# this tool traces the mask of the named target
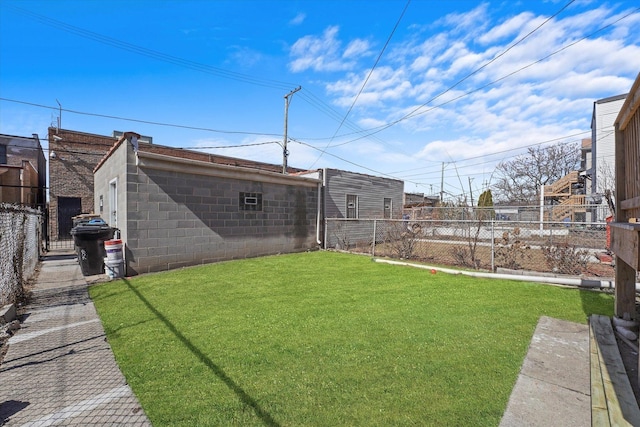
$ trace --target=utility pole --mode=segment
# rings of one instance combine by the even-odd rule
[[[444,191],[443,187],[444,183],[444,172],[445,164],[446,163],[442,162],[441,180],[440,191],[440,203],[444,202],[443,201],[443,197]]]
[[[474,201],[473,196],[472,189],[471,185],[472,179],[471,177],[468,177],[469,185],[470,194],[471,202],[471,206],[473,209],[474,205]]]
[[[284,96],[285,101],[284,120],[284,129],[283,152],[283,174],[287,174],[287,160],[289,153],[287,148],[288,132],[288,110],[290,102],[290,97],[295,93],[302,89],[300,85],[298,87],[290,92]]]

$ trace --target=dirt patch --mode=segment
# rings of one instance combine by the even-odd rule
[[[480,242],[473,250],[473,260],[471,255],[472,249],[467,242],[440,241],[433,239],[427,241],[417,241],[410,259],[415,261],[456,267],[471,268],[477,267],[482,270],[491,270],[492,260],[492,249],[488,242]],[[493,262],[495,267],[539,272],[543,273],[566,274],[583,277],[614,278],[614,267],[608,263],[594,262],[589,262],[571,271],[556,271],[549,264],[543,250],[539,247],[533,247],[526,245],[515,249],[502,247],[504,253],[512,255],[508,257],[500,256],[500,246],[496,246],[496,255]],[[389,243],[377,243],[375,249],[375,255],[381,257],[398,258],[398,254]],[[354,252],[370,253],[371,249],[370,245],[360,245],[349,249]]]

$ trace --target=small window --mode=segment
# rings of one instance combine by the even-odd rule
[[[391,219],[392,209],[392,199],[390,198],[384,198],[384,218],[387,219]]]
[[[239,197],[239,206],[240,210],[249,211],[262,211],[262,193],[252,193],[240,192]]]
[[[358,199],[357,195],[351,195],[347,194],[346,198],[347,218],[358,218]]]
[[[7,146],[5,145],[0,145],[0,164],[7,164]]]

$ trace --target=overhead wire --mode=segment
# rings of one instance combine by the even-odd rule
[[[605,26],[601,27],[597,30],[578,40],[565,46],[538,60],[500,78],[478,88],[468,92],[460,96],[447,101],[431,108],[425,111],[417,111],[418,109],[415,109],[410,113],[397,120],[382,126],[364,130],[358,133],[368,132],[372,130],[376,130],[376,132],[365,135],[353,140],[342,143],[331,147],[341,145],[365,138],[373,136],[377,133],[404,120],[426,113],[434,109],[442,106],[490,86],[515,74],[527,68],[543,61],[556,54],[561,52],[590,37],[626,18],[640,9],[640,8],[637,8]],[[164,126],[172,126],[190,129],[224,133],[233,133],[255,135],[275,136],[279,136],[278,134],[234,131],[223,131],[216,129],[196,127],[192,126],[174,125],[166,123],[155,122],[142,120],[128,119],[123,117],[104,115],[90,113],[86,113],[88,115],[92,115],[114,119],[135,121],[136,122],[150,124]],[[85,113],[72,110],[64,109],[62,111],[79,114],[85,114]],[[59,107],[54,107],[42,106],[42,107],[54,110],[59,110]],[[309,144],[306,144],[316,150],[318,149]],[[572,2],[564,6],[562,10],[572,3]],[[420,108],[427,106],[424,103]],[[346,159],[342,159],[337,156],[334,156],[344,161]],[[134,47],[136,45],[130,45]],[[7,101],[13,101],[12,99]],[[509,49],[513,47],[512,45]],[[160,58],[155,58],[161,60]],[[485,66],[489,64],[488,62]],[[285,84],[287,83],[279,82]],[[391,175],[385,174],[387,176]]]
[[[49,26],[104,44],[154,59],[202,72],[242,82],[270,88],[287,89],[293,85],[289,83],[268,79],[263,79],[196,62],[132,44],[79,27],[15,6],[7,6],[11,9]],[[309,96],[301,92],[302,98],[312,106],[335,120],[340,120],[341,115],[329,107],[306,88],[305,91]],[[356,132],[363,132],[360,128],[353,124],[349,123],[349,127]],[[203,130],[211,130],[204,128],[197,128],[185,127],[190,129]],[[142,123],[155,124],[155,122],[144,122]]]
[[[576,0],[571,0],[566,4],[562,8],[539,25],[527,34],[506,48],[506,49],[495,56],[490,60],[474,70],[445,90],[413,110],[402,118],[397,122],[391,122],[395,124],[404,119],[412,117],[414,113],[452,90],[456,87],[494,62],[503,56],[515,47],[532,35],[544,25],[559,14]],[[344,145],[356,141],[357,139],[335,145],[332,147]]]
[[[2,6],[36,20],[48,26],[67,32],[104,44],[154,59],[210,74],[254,85],[271,88],[284,89],[291,87],[291,83],[276,80],[260,78],[219,68],[171,55],[155,50],[146,48],[136,45],[60,21],[14,5],[6,4]]]
[[[48,106],[46,105],[0,97],[0,101],[18,103],[43,108],[75,114],[89,116],[105,118],[159,126],[177,128],[227,134],[255,135],[258,136],[281,136],[280,134],[256,132],[243,131],[225,130],[169,123],[130,118],[119,116],[87,112],[80,111],[61,107]]]
[[[587,131],[574,134],[534,143],[527,145],[516,147],[498,151],[492,152],[492,153],[469,157],[459,160],[458,163],[466,162],[466,161],[489,157],[513,151],[517,151],[532,147],[546,144],[586,134],[592,131]],[[390,173],[395,174],[400,174],[404,172],[409,172],[422,169],[426,167],[419,167]],[[568,141],[566,143],[576,142],[574,141]],[[440,160],[436,163],[442,163]]]
[[[580,133],[568,135],[523,146],[504,150],[489,154],[470,157],[456,162],[443,162],[446,163],[455,163],[459,165],[459,169],[465,169],[476,166],[481,166],[492,162],[484,162],[469,164],[459,164],[471,160],[488,157],[513,151],[518,151],[535,146],[546,144],[590,133],[590,131],[586,131]],[[372,172],[396,179],[402,179],[410,183],[418,185],[428,185],[411,180],[410,181],[405,178],[423,177],[440,174],[439,170],[409,175],[403,175],[402,172],[409,172],[414,170],[427,169],[423,167],[408,170],[385,173],[372,169],[348,160],[336,155],[331,156],[345,162]],[[258,142],[260,143],[219,146],[174,147],[180,149],[220,149],[244,147],[249,146],[273,144],[280,144],[280,141]],[[24,101],[8,100],[14,102],[18,102],[38,107],[58,110],[58,107],[52,107]],[[295,138],[290,139],[316,150],[320,150],[319,148]],[[486,172],[474,172],[476,173],[462,174],[459,176],[471,176],[482,175]],[[566,144],[578,142],[574,140],[570,140],[563,143]],[[603,138],[608,136],[613,132],[610,132],[600,137]],[[136,121],[137,119],[120,118],[120,119]],[[48,138],[40,138],[41,141],[48,141]],[[63,111],[76,112],[75,110],[69,110],[63,109]],[[94,113],[85,113],[92,115],[98,115]],[[182,125],[176,125],[180,127],[187,127]],[[73,142],[81,144],[85,142]],[[7,100],[4,98],[0,98],[0,100]],[[169,123],[165,125],[171,126]],[[82,155],[82,152],[77,153]],[[443,163],[439,161],[438,164]],[[90,145],[90,143],[85,144]]]
[[[331,148],[357,141],[381,132],[401,122],[417,116],[425,114],[443,106],[459,100],[493,85],[548,59],[553,56],[558,54],[567,49],[583,41],[625,19],[640,10],[640,6],[614,21],[575,41],[566,45],[555,51],[533,62],[528,64],[483,85],[474,89],[468,91],[460,95],[422,111],[418,111],[427,105],[426,103],[415,109],[412,112],[386,124],[371,128],[367,130],[368,133],[357,138],[334,145]]]
[[[411,0],[407,0],[405,6],[395,24],[384,45],[378,55],[373,65],[370,69],[358,92],[354,98],[349,108],[345,114],[336,130],[326,146],[310,167],[311,168],[317,163],[336,136],[354,107],[376,68],[397,29],[409,6]]]

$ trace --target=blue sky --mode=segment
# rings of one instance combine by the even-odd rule
[[[130,130],[153,137],[158,144],[199,149],[225,155],[281,164],[285,95],[299,86],[289,105],[289,165],[302,168],[332,167],[405,180],[405,191],[439,193],[443,162],[446,192],[454,197],[469,191],[469,180],[475,195],[492,183],[495,165],[524,152],[528,146],[575,142],[589,136],[593,101],[627,92],[640,71],[640,5],[635,1],[403,1],[216,1],[194,0],[66,1],[0,0],[0,133],[25,136],[37,133],[45,139],[47,127],[56,121],[59,101],[62,108],[62,128],[111,136],[113,130]]]

